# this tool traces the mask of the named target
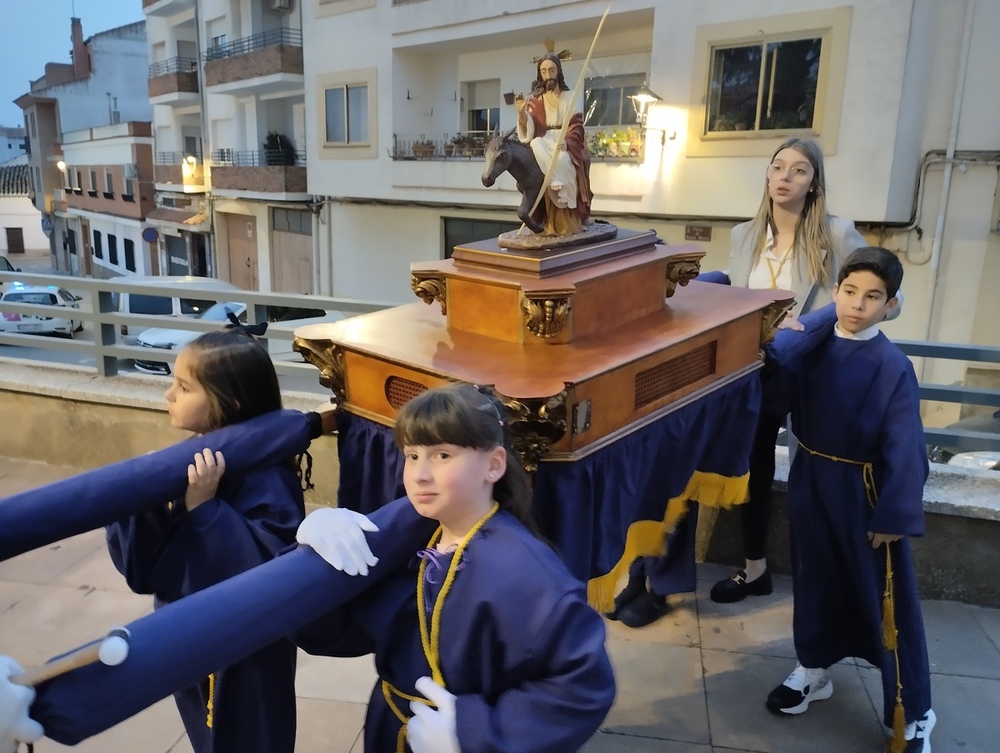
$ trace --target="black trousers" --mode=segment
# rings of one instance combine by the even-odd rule
[[[741,508],[741,516],[744,550],[746,559],[754,560],[766,557],[773,493],[772,489],[775,469],[775,445],[778,434],[785,422],[785,416],[779,414],[761,413],[757,425],[749,462],[748,500]]]

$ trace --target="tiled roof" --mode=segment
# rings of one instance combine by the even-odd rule
[[[0,166],[0,196],[28,196],[30,188],[29,166],[25,164],[19,165]]]

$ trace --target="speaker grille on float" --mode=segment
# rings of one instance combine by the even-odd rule
[[[401,377],[391,376],[385,381],[385,395],[388,402],[395,410],[399,410],[405,403],[428,389],[428,387],[413,381]]]
[[[717,341],[712,341],[687,353],[637,373],[635,378],[634,409],[637,410],[689,385],[715,373],[716,365]]]

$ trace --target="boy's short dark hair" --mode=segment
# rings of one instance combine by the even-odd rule
[[[895,254],[885,248],[873,246],[859,248],[852,252],[846,259],[841,267],[838,275],[837,284],[841,283],[852,273],[858,271],[869,271],[876,275],[885,283],[887,296],[890,300],[896,296],[902,281],[904,271],[901,263]]]

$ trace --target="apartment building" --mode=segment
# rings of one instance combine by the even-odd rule
[[[762,197],[765,167],[777,144],[796,134],[817,140],[826,154],[829,210],[857,221],[870,240],[899,252],[906,266],[905,315],[887,327],[895,337],[996,344],[1000,299],[993,293],[1000,276],[1000,240],[996,124],[1000,118],[993,79],[1000,66],[1000,3],[970,0],[947,4],[938,0],[803,0],[791,6],[777,0],[731,2],[616,0],[597,39],[593,39],[608,3],[597,0],[488,0],[460,3],[443,0],[302,0],[309,191],[322,200],[319,242],[323,293],[410,301],[408,265],[414,260],[445,257],[456,239],[485,238],[512,221],[520,196],[506,174],[489,190],[481,185],[483,132],[514,127],[514,94],[528,91],[535,74],[534,59],[548,47],[563,54],[565,78],[589,118],[595,215],[629,228],[654,228],[668,243],[696,242],[708,251],[703,269],[726,268],[731,225],[753,216]],[[931,381],[961,382],[965,365],[934,364],[923,376]],[[630,128],[641,137],[613,155],[603,142]],[[642,84],[658,98],[639,115],[630,105]]]
[[[94,253],[95,237],[85,231],[106,223],[118,223],[113,234],[118,243],[131,242],[135,259],[147,259],[151,252],[141,246],[138,209],[142,207],[140,187],[152,185],[151,166],[140,159],[143,124],[148,134],[151,111],[146,90],[145,70],[148,64],[144,23],[140,22],[101,32],[85,39],[80,18],[71,19],[72,63],[47,63],[44,75],[30,83],[30,91],[15,101],[24,112],[34,203],[51,232],[49,242],[56,267],[62,271],[108,277],[130,271],[124,261],[124,247],[117,265]],[[103,248],[105,230],[98,230]],[[145,166],[146,174],[138,173]]]
[[[26,132],[24,128],[20,127],[6,127],[0,126],[0,164],[7,163],[20,157],[27,153],[26,136]]]
[[[154,112],[156,209],[149,221],[177,251],[168,253],[172,272],[182,271],[173,265],[186,245],[192,271],[227,279],[248,290],[300,293],[318,292],[314,280],[315,245],[313,241],[315,218],[306,178],[306,129],[301,8],[289,0],[142,0],[149,31],[149,93]]]

